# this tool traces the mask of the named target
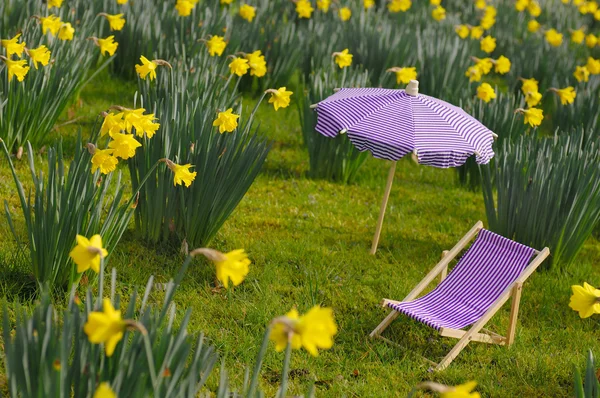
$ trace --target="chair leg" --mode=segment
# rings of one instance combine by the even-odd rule
[[[400,313],[394,310],[393,309],[386,317],[369,335],[371,338],[378,337],[394,320],[398,317]]]
[[[519,307],[521,295],[523,284],[518,282],[514,286],[512,292],[512,299],[510,315],[509,326],[506,339],[506,345],[509,346],[513,344],[515,338]]]
[[[460,353],[472,340],[474,335],[476,335],[483,327],[485,323],[483,323],[480,325],[476,324],[470,329],[465,334],[457,343],[452,349],[438,364],[435,369],[435,371],[439,371],[443,370],[449,366],[450,364]]]

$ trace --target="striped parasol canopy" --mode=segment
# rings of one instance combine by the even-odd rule
[[[362,151],[368,150],[377,158],[397,160],[410,153],[416,153],[419,163],[444,168],[460,166],[465,163],[468,157],[475,155],[478,164],[487,164],[494,155],[492,147],[495,134],[474,118],[460,108],[441,100],[414,92],[418,87],[418,83],[414,81],[404,90],[373,88],[344,88],[319,103],[315,106],[318,116],[316,131],[328,137],[334,137],[338,134],[345,133],[356,148]]]
[[[487,164],[494,155],[492,147],[496,135],[477,120],[460,108],[439,99],[418,93],[418,81],[412,80],[405,90],[400,90],[377,88],[344,88],[322,101],[311,106],[317,111],[316,131],[328,137],[334,137],[339,134],[345,134],[359,151],[370,151],[374,157],[393,161],[389,174],[370,254],[376,253],[385,213],[395,173],[396,161],[410,153],[415,154],[419,163],[442,168],[456,167],[464,164],[470,156],[475,155],[478,164]]]

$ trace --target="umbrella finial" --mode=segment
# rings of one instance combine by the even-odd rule
[[[417,96],[418,94],[419,88],[419,84],[418,80],[410,80],[410,81],[406,88],[405,92],[409,95],[413,96]]]

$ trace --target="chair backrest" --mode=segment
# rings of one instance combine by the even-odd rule
[[[484,229],[482,229],[471,246],[448,275],[432,293],[436,296],[449,298],[459,301],[476,312],[481,313],[485,312],[502,293],[509,286],[517,279],[530,262],[536,250]]]

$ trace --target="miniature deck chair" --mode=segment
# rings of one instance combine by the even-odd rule
[[[481,220],[449,251],[444,253],[442,259],[405,298],[402,302],[384,299],[382,304],[394,310],[377,326],[370,335],[391,342],[380,335],[398,315],[402,313],[439,331],[441,336],[457,338],[458,342],[442,361],[436,364],[435,370],[443,370],[457,357],[470,341],[475,341],[510,346],[514,341],[520,297],[523,284],[549,254],[549,249],[545,248],[540,252],[484,229]],[[508,331],[506,337],[494,333],[482,328],[512,295],[512,304]],[[448,275],[448,265],[468,244],[476,236],[476,240]],[[440,274],[441,283],[429,293],[419,298],[416,297]],[[471,325],[468,330],[460,330]]]

